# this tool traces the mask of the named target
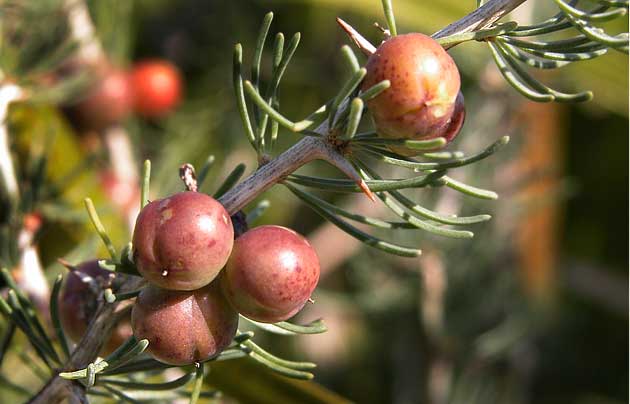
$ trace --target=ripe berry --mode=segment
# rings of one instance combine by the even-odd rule
[[[179,104],[181,97],[181,77],[177,68],[169,62],[161,60],[147,60],[136,65],[132,71],[131,78],[133,88],[135,96],[134,107],[136,112],[147,117],[160,117],[170,112]]]
[[[77,108],[81,119],[84,125],[94,129],[102,129],[108,126],[119,123],[127,117],[131,111],[133,103],[133,92],[129,80],[128,75],[125,71],[113,68],[104,68],[102,71],[98,72],[95,81],[90,88],[85,98],[78,104]]]
[[[239,313],[254,320],[264,322],[276,322],[288,319],[299,311],[310,297],[318,282],[320,271],[319,261],[316,253],[305,238],[290,229],[279,226],[261,226],[248,231],[235,241],[232,254],[221,279],[221,283],[226,296]]]
[[[170,291],[151,286],[146,287],[140,294],[132,310],[132,321],[133,333],[137,339],[145,339],[149,341],[148,350],[156,359],[162,362],[175,365],[184,365],[206,360],[216,356],[230,344],[236,332],[238,324],[238,315],[226,300],[217,284],[213,283],[204,288],[190,292]]]
[[[391,84],[390,88],[368,102],[369,107],[379,135],[386,138],[419,140],[439,137],[448,133],[457,98],[460,88],[460,78],[457,66],[445,50],[433,39],[423,34],[413,33],[396,36],[384,42],[368,60],[366,77],[362,86],[363,91],[384,80],[389,80]],[[407,155],[418,154],[405,148]]]
[[[188,191],[176,194],[164,199],[149,203],[138,215],[133,235],[134,261],[139,272],[150,282],[162,288],[176,290],[194,290],[209,284],[218,274],[227,261],[233,246],[233,228],[229,214],[221,204],[206,194]]]
[[[78,342],[86,331],[88,326],[96,311],[99,297],[103,290],[111,285],[113,273],[100,268],[96,259],[82,263],[66,276],[59,298],[59,314],[62,327],[71,341]],[[130,323],[130,315],[127,315],[115,328],[110,338],[101,351],[101,355],[104,356],[112,352],[132,335]]]

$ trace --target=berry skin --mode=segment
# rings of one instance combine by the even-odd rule
[[[319,261],[316,253],[305,238],[290,229],[279,226],[261,226],[248,231],[236,239],[231,257],[220,280],[226,296],[238,312],[253,320],[270,323],[286,320],[298,312],[310,297],[318,282],[320,271]]]
[[[134,261],[139,272],[150,282],[165,289],[178,290],[194,290],[209,284],[218,274],[227,261],[233,246],[234,233],[230,216],[223,206],[213,198],[203,193],[186,191],[149,203],[138,215],[133,235]]]
[[[446,139],[447,143],[450,143],[459,133],[464,123],[466,114],[465,111],[465,105],[463,93],[459,92],[457,96],[453,113],[451,118],[448,122],[444,129],[440,131],[440,136]]]
[[[170,291],[148,285],[140,294],[132,310],[132,324],[134,335],[138,340],[145,339],[149,340],[148,351],[156,359],[167,364],[184,365],[213,358],[223,351],[231,342],[237,330],[238,322],[238,315],[224,297],[217,283],[212,283],[204,288],[190,292]]]
[[[111,125],[118,124],[128,117],[132,109],[134,96],[127,72],[114,68],[105,68],[97,73],[97,77],[95,81],[85,97],[78,105],[78,111],[83,122],[87,126],[94,129],[103,129]]]
[[[160,60],[147,60],[136,65],[131,74],[131,80],[134,92],[134,108],[137,113],[146,117],[155,118],[164,116],[173,110],[179,103],[181,99],[182,85],[182,81],[181,76],[177,68],[172,64],[166,61]]]
[[[368,107],[371,113],[379,135],[385,138],[418,140],[439,137],[446,131],[454,112],[456,101],[460,88],[460,78],[457,66],[445,50],[433,39],[423,34],[413,33],[393,37],[379,46],[375,53],[371,55],[366,66],[367,72],[362,88],[364,90],[386,79],[391,83],[390,88],[368,102]],[[419,153],[404,148],[408,156]]]
[[[98,260],[91,260],[78,265],[75,271],[70,272],[66,277],[59,298],[59,314],[62,327],[71,341],[78,342],[86,331],[89,324],[97,309],[97,300],[103,289],[110,286],[113,273],[99,267]],[[110,338],[101,351],[101,356],[105,356],[117,349],[128,338],[132,335],[129,314],[114,328]],[[87,277],[92,279],[93,283],[85,282],[91,280]]]

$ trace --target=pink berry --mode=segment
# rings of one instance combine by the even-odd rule
[[[217,284],[213,283],[204,288],[190,292],[165,290],[152,286],[147,286],[140,294],[132,310],[132,324],[134,336],[139,340],[144,338],[149,341],[148,352],[156,359],[162,362],[175,365],[184,365],[213,358],[222,352],[231,342],[237,330],[238,322],[238,315],[226,300]]]
[[[232,254],[221,279],[221,283],[226,296],[238,312],[251,319],[262,322],[276,322],[285,320],[296,314],[304,305],[310,297],[318,282],[320,271],[319,261],[316,253],[305,238],[290,229],[279,226],[261,226],[248,231],[236,240]]]
[[[194,290],[209,284],[218,274],[227,261],[232,250],[234,233],[230,216],[221,204],[206,194],[188,191],[176,194],[164,199],[152,202],[143,208],[137,219],[133,237],[134,261],[139,272],[150,282],[162,288],[176,290]]]

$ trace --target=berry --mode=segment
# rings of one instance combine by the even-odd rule
[[[99,297],[103,289],[111,286],[114,274],[99,267],[98,260],[91,260],[78,265],[75,270],[69,273],[66,277],[59,298],[59,314],[62,327],[71,341],[78,342],[85,332],[96,311]],[[132,335],[129,314],[115,327],[110,338],[101,351],[101,356],[105,356],[113,351]]]
[[[131,74],[131,80],[134,92],[134,107],[136,112],[147,117],[161,117],[172,111],[179,103],[181,99],[181,76],[177,68],[172,64],[166,61],[160,60],[147,60],[136,65]]]
[[[384,80],[390,80],[390,88],[368,102],[368,107],[371,113],[379,135],[386,138],[419,140],[439,137],[450,131],[451,123],[460,86],[460,78],[457,66],[445,50],[433,39],[423,34],[413,33],[394,37],[381,44],[374,54],[370,56],[366,67],[367,73],[362,88],[364,90]],[[408,156],[419,152],[403,149]]]
[[[318,282],[320,271],[319,261],[316,253],[305,238],[290,229],[279,226],[261,226],[248,231],[235,241],[234,248],[221,280],[222,286],[226,296],[238,312],[251,319],[262,322],[276,322],[285,320],[296,314],[304,305],[310,297]]]
[[[78,111],[83,124],[94,129],[102,129],[121,122],[130,114],[133,102],[133,93],[127,73],[125,71],[113,68],[105,68],[97,73],[95,81],[89,90],[86,96],[78,105]]]
[[[156,359],[162,362],[175,365],[184,365],[213,358],[225,349],[231,342],[237,330],[238,322],[238,315],[226,300],[216,282],[204,288],[190,292],[170,291],[148,285],[140,294],[132,310],[132,328],[136,339],[145,339],[149,341],[148,350]]]
[[[233,246],[234,233],[230,216],[223,206],[213,198],[203,193],[185,191],[161,200],[154,201],[145,206],[138,216],[133,234],[134,260],[138,270],[148,281],[162,288],[176,290],[194,290],[209,284],[218,274],[227,261]]]

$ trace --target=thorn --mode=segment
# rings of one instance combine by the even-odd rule
[[[371,55],[376,51],[376,47],[372,44],[351,26],[340,18],[337,17],[336,21],[360,50],[367,56]]]
[[[376,198],[372,191],[371,191],[366,183],[363,179],[361,179],[358,185],[363,191],[366,196],[373,202],[377,201],[376,200]]]
[[[308,303],[313,304],[316,302],[311,298],[310,297],[307,301]]]
[[[77,270],[77,267],[71,264],[66,260],[62,258],[58,258],[57,261],[66,268],[70,271],[74,271]]]

